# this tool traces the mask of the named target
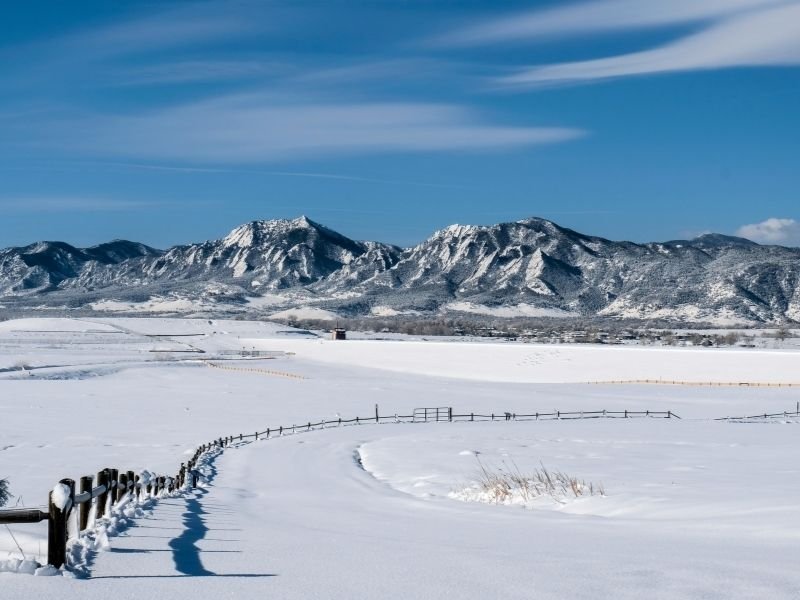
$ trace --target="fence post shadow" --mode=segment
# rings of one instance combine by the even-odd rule
[[[182,515],[184,530],[180,535],[172,539],[168,545],[171,551],[176,571],[187,576],[214,576],[217,574],[204,567],[201,558],[202,550],[197,546],[198,542],[204,539],[209,530],[203,517],[207,514],[202,505],[201,500],[208,493],[208,489],[204,487],[197,487],[192,492],[192,496],[184,496],[185,510]],[[217,454],[208,459],[205,465],[207,471],[203,478],[207,486],[211,485],[217,474],[217,468],[214,464]]]

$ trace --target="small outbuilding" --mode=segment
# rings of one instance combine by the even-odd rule
[[[332,340],[346,340],[346,330],[343,328],[337,327],[332,330]]]

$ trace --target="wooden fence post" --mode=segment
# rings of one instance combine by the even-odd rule
[[[132,490],[131,493],[133,497],[136,497],[137,493],[135,486],[135,473],[129,469],[127,472],[127,481],[128,487]]]
[[[115,487],[117,490],[118,482],[118,470],[113,468],[109,470],[110,472],[110,492],[109,496],[110,500],[109,507],[109,513],[113,506],[116,502],[116,496]]]
[[[88,528],[89,516],[92,504],[91,499],[80,506],[79,526],[79,532]],[[82,476],[80,479],[80,493],[91,492],[93,479],[91,476]]]
[[[375,416],[376,424],[379,423],[379,407],[377,403],[375,405]]]
[[[102,518],[105,514],[107,501],[110,489],[110,470],[107,468],[97,473],[97,480],[98,486],[105,486],[106,490],[98,496],[96,506],[96,519]]]
[[[452,409],[452,407],[448,407],[448,418],[449,422],[452,422],[453,418]]]
[[[66,563],[66,546],[68,530],[67,525],[74,498],[74,481],[70,479],[62,479],[59,483],[67,486],[69,493],[69,497],[66,504],[62,507],[55,504],[52,491],[50,492],[49,501],[48,551],[48,563],[56,568],[60,568]]]
[[[127,473],[119,473],[118,478],[119,476],[116,497],[116,502],[119,503],[123,498],[127,491],[127,485],[128,477]]]

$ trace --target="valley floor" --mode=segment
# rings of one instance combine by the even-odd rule
[[[715,422],[714,417],[794,411],[800,388],[587,385],[586,380],[676,377],[691,381],[711,380],[793,382],[800,352],[540,347],[489,344],[325,341],[270,324],[149,319],[110,319],[101,321],[13,321],[0,324],[0,470],[22,506],[39,506],[58,478],[93,473],[105,466],[171,473],[195,446],[215,437],[322,419],[380,414],[406,413],[422,406],[451,406],[461,412],[534,412],[596,410],[670,410],[683,418],[359,425],[290,435],[231,446],[209,463],[205,485],[184,497],[163,499],[77,568],[86,578],[38,577],[0,572],[0,599],[13,600],[37,596],[73,598],[154,598],[174,594],[205,598],[273,596],[283,598],[604,598],[797,598],[800,582],[794,564],[800,533],[797,419],[789,417],[760,422]],[[464,501],[481,480],[481,470],[528,473],[543,467],[601,485],[606,495],[546,496],[515,504]],[[21,525],[0,529],[0,563],[20,554],[45,560],[46,527]],[[243,349],[262,352],[260,359],[246,361],[234,353]],[[204,359],[233,369],[209,369]]]

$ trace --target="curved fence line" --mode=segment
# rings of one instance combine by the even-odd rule
[[[231,367],[215,364],[209,361],[204,361],[205,365],[213,368],[230,371],[234,371],[274,376],[278,376],[287,378],[304,380],[308,378],[301,375],[281,371],[240,367]]]
[[[589,381],[584,383],[590,385],[624,385],[629,384],[668,385],[714,387],[760,387],[783,388],[800,387],[800,383],[778,383],[756,382],[696,382],[676,380],[656,379],[642,379],[638,380],[617,380]]]
[[[197,447],[192,457],[186,463],[182,463],[174,476],[152,474],[147,471],[136,472],[110,468],[103,469],[94,476],[80,476],[78,494],[75,480],[68,478],[61,479],[49,494],[47,512],[36,509],[0,509],[0,524],[21,524],[48,521],[48,564],[59,569],[67,563],[67,545],[71,541],[69,521],[77,513],[78,525],[73,532],[79,537],[88,530],[91,522],[110,514],[115,505],[131,500],[142,501],[192,489],[197,485],[199,476],[198,467],[210,452],[218,452],[236,442],[274,438],[324,429],[371,424],[456,422],[508,422],[512,421],[639,418],[681,419],[672,411],[562,411],[526,413],[504,412],[482,413],[454,413],[452,407],[417,408],[410,414],[380,415],[376,404],[374,415],[349,419],[342,418],[267,428],[250,434],[240,434],[218,438]]]

